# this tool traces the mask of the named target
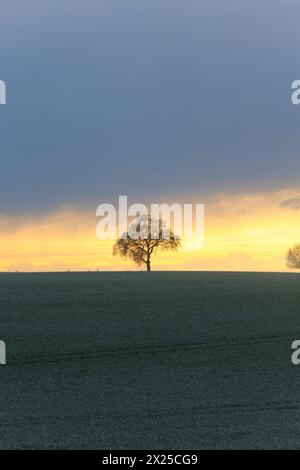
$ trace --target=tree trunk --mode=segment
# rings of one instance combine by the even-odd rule
[[[151,267],[150,260],[148,260],[147,263],[147,272],[151,271]]]

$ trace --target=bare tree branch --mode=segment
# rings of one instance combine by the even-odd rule
[[[141,216],[138,224],[130,227],[127,233],[115,242],[113,249],[113,255],[118,255],[122,257],[131,259],[135,264],[139,266],[143,264],[147,265],[147,271],[151,271],[151,257],[159,248],[162,252],[167,250],[176,251],[180,245],[180,241],[171,230],[167,239],[164,236],[165,223],[160,219],[160,220],[151,219],[148,215],[145,216]]]

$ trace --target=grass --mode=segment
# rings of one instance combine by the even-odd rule
[[[300,276],[291,274],[244,273],[153,273],[96,273],[0,274],[0,338],[7,344],[7,366],[0,366],[0,448],[25,448],[29,449],[62,448],[136,449],[269,448],[300,448],[300,369],[291,364],[291,342],[300,338]]]

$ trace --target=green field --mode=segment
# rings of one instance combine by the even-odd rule
[[[169,449],[240,448],[300,448],[300,368],[291,364],[291,342],[300,338],[300,276],[295,274],[219,273],[153,273],[0,274],[0,338],[7,344],[7,366],[0,366],[0,448],[26,448]]]

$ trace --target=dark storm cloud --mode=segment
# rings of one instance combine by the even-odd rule
[[[1,159],[0,186],[0,212],[39,211],[51,209],[61,204],[89,204],[93,209],[98,202],[126,194],[139,201],[171,194],[189,194],[225,191],[271,189],[296,184],[300,168],[300,109],[290,104],[290,83],[299,77],[299,2],[295,0],[242,2],[238,0],[148,0],[84,0],[3,0],[1,4],[0,55],[0,78],[7,82],[7,105],[0,107]]]

